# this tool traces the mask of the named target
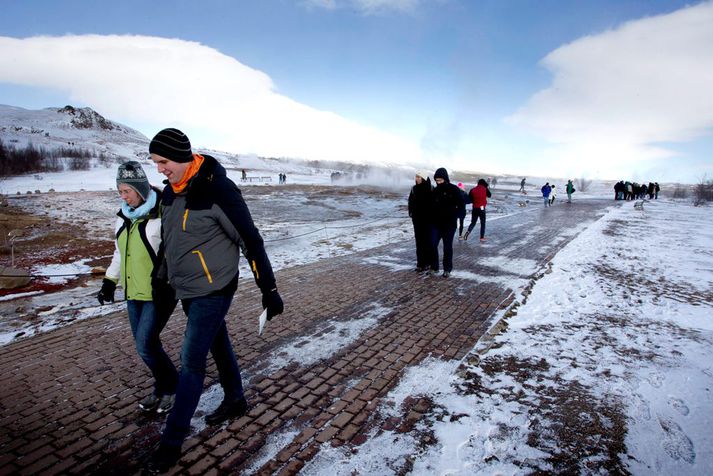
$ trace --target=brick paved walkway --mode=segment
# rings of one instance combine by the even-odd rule
[[[542,210],[535,205],[521,213],[488,222],[488,241],[483,245],[476,239],[455,245],[454,275],[449,279],[421,276],[412,271],[415,253],[411,242],[403,242],[277,272],[278,283],[286,305],[286,313],[270,322],[263,337],[256,335],[260,298],[252,280],[242,280],[227,323],[243,370],[251,410],[246,417],[198,431],[184,444],[184,456],[173,474],[241,474],[251,469],[260,474],[295,474],[320,451],[321,444],[358,445],[366,440],[368,430],[376,426],[408,432],[428,408],[427,402],[415,398],[401,419],[379,420],[378,403],[398,382],[404,371],[429,356],[446,359],[462,359],[492,323],[492,316],[512,303],[516,294],[504,284],[517,282],[521,289],[583,225],[599,217],[606,202],[582,201]],[[140,414],[136,403],[153,388],[135,351],[124,311],[110,316],[92,319],[6,345],[0,357],[0,474],[137,474],[158,438],[163,418]],[[177,361],[185,320],[179,309],[162,335],[167,352]],[[268,437],[278,432],[291,436],[279,451],[264,457]],[[291,360],[291,350],[303,348],[313,359],[303,362]],[[205,386],[215,385],[217,374],[211,363]],[[328,343],[339,344],[332,353],[317,361]]]

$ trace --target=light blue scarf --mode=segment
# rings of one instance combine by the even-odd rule
[[[123,214],[133,222],[149,214],[156,204],[157,196],[156,192],[152,189],[150,189],[148,197],[145,202],[136,208],[132,208],[125,202],[122,203],[121,208]]]

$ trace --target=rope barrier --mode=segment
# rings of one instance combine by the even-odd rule
[[[295,239],[317,233],[329,229],[343,229],[369,225],[380,221],[389,220],[401,220],[405,221],[407,219],[400,217],[390,217],[383,217],[367,222],[353,225],[339,226],[325,226],[302,234],[273,239],[263,241],[266,243],[285,241]],[[11,275],[0,274],[0,278],[28,278],[32,279],[41,278],[68,277],[78,277],[85,276],[104,275],[104,272],[89,272],[85,273],[53,274],[33,274]]]

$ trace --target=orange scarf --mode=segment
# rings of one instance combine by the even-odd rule
[[[185,172],[183,176],[179,182],[171,185],[174,193],[178,194],[184,191],[187,186],[189,182],[197,173],[204,161],[204,157],[199,154],[193,154],[193,160],[188,167]]]

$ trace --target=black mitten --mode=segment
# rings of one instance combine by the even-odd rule
[[[114,296],[116,287],[116,283],[105,277],[102,282],[102,286],[100,291],[97,296],[98,301],[102,306],[105,302],[114,303]]]
[[[284,309],[284,305],[282,300],[276,288],[267,292],[263,293],[262,298],[262,304],[264,309],[267,309],[267,320],[271,320],[273,317],[282,313]]]

